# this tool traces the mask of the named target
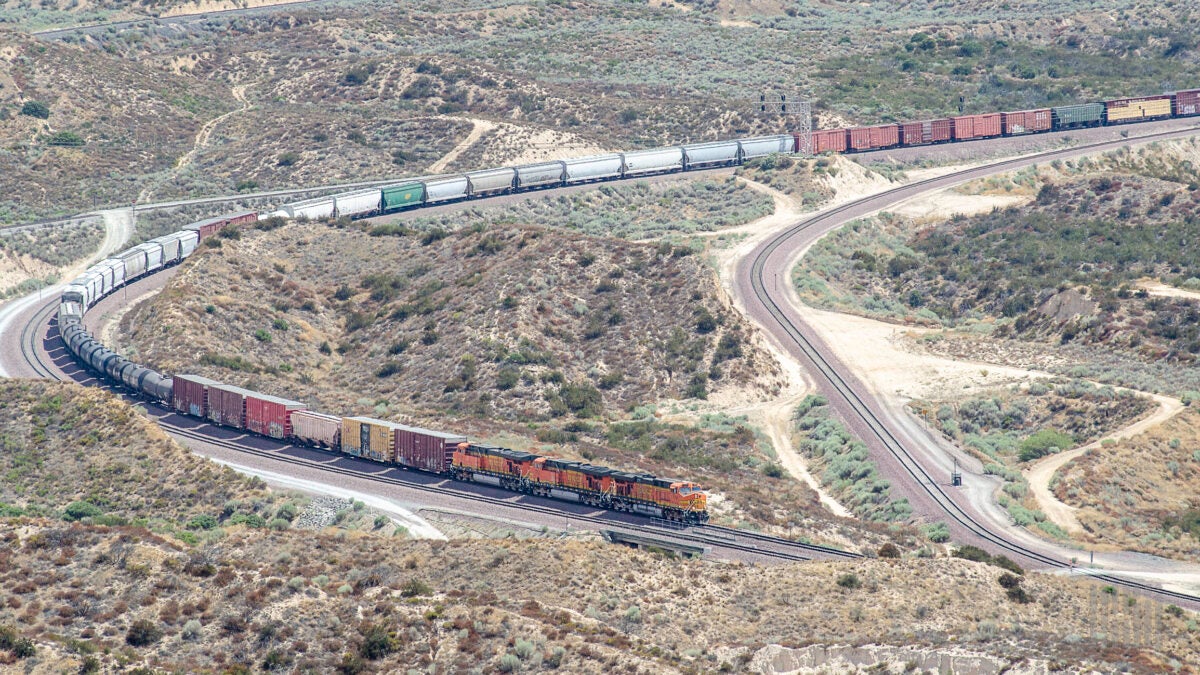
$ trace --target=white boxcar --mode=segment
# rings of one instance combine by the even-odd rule
[[[622,156],[616,153],[611,154],[588,156],[563,160],[566,167],[567,183],[583,182],[621,176],[622,165]]]
[[[740,149],[737,141],[714,142],[693,144],[683,146],[686,159],[687,168],[710,166],[731,165],[737,163]]]
[[[741,147],[742,161],[778,153],[793,154],[796,139],[790,135],[760,137],[743,140],[738,142]]]
[[[340,217],[353,217],[380,211],[381,191],[378,187],[373,189],[363,190],[335,195],[334,198],[336,215]]]
[[[426,203],[439,202],[467,198],[469,184],[466,175],[460,175],[424,180],[426,194],[425,199]]]
[[[135,247],[145,251],[146,255],[146,272],[151,273],[156,271],[163,267],[164,263],[163,248],[162,244],[154,240],[150,240]]]
[[[263,220],[274,217],[286,219],[292,218],[291,211],[286,208],[281,208],[281,209],[268,213],[260,213],[260,220]]]
[[[466,175],[470,182],[470,192],[472,196],[502,192],[512,189],[516,186],[516,169],[509,167],[482,170],[468,173]]]
[[[102,261],[92,268],[101,275],[101,286],[100,295],[103,296],[108,294],[125,282],[125,271],[124,264],[120,259],[110,258]]]
[[[284,209],[288,211],[292,218],[301,218],[316,219],[334,217],[334,201],[333,197],[322,197],[320,198],[306,200],[285,205]]]
[[[185,231],[175,233],[180,236],[180,253],[181,259],[190,256],[195,250],[199,242],[199,238],[197,232]]]
[[[528,188],[562,183],[565,177],[565,164],[561,161],[554,161],[525,165],[516,167],[518,187]]]
[[[684,158],[682,148],[675,147],[623,153],[623,162],[624,166],[623,175],[627,176],[678,170],[682,170]]]
[[[146,251],[139,247],[133,247],[117,254],[115,258],[121,260],[124,266],[126,279],[132,279],[140,276],[146,272],[147,268],[147,258]]]
[[[103,285],[103,275],[97,271],[89,269],[76,281],[87,288],[86,307],[91,307],[101,298]]]
[[[181,249],[181,239],[184,237],[183,232],[175,232],[151,240],[152,243],[158,244],[161,248],[163,265],[172,265],[182,260]]]

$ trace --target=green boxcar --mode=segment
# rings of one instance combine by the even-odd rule
[[[383,210],[388,211],[422,204],[425,196],[424,184],[420,182],[382,188]]]
[[[1094,126],[1100,124],[1104,113],[1104,103],[1089,103],[1056,107],[1052,108],[1052,112],[1055,129],[1082,126]]]

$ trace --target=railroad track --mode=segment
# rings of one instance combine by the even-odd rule
[[[785,561],[810,561],[815,556],[833,558],[862,557],[857,554],[830,547],[809,544],[731,528],[704,526],[674,531],[661,530],[652,526],[651,519],[632,514],[617,514],[607,517],[572,511],[547,504],[515,500],[536,499],[517,493],[502,492],[506,497],[497,497],[455,488],[454,482],[444,479],[442,483],[426,484],[330,464],[339,459],[366,465],[375,470],[407,471],[401,468],[375,464],[336,452],[281,443],[270,449],[256,448],[230,440],[217,438],[167,421],[156,415],[151,415],[159,426],[177,436],[277,462],[316,469],[325,472],[433,494],[449,495],[481,504],[568,518],[573,521],[610,529],[618,528],[641,533],[664,534],[685,541]],[[53,340],[58,336],[54,311],[57,304],[53,302],[37,311],[22,331],[22,356],[30,366],[44,378],[62,381],[77,381],[61,372],[56,364],[47,364],[37,343],[39,339]],[[159,406],[126,396],[122,387],[115,386],[96,376],[72,359],[81,372],[87,372],[96,384],[132,401],[158,407],[164,416],[175,413]],[[291,449],[327,455],[329,459],[324,461],[310,460],[286,454]],[[726,536],[713,535],[709,532],[719,532]]]
[[[810,371],[823,377],[825,393],[851,410],[896,460],[915,486],[929,496],[949,518],[971,534],[1001,550],[1052,568],[1075,570],[1072,563],[1041,552],[998,534],[958,504],[929,473],[883,421],[881,413],[874,410],[779,306],[786,300],[774,298],[767,282],[769,260],[794,238],[813,230],[823,233],[838,227],[851,217],[862,215],[864,206],[879,206],[870,213],[934,187],[947,187],[976,178],[1030,165],[1035,162],[1049,161],[1127,144],[1129,140],[1121,139],[1043,153],[1011,160],[1005,160],[955,174],[918,181],[852,202],[803,220],[774,236],[759,248],[752,262],[750,278],[755,296],[800,350]],[[1098,571],[1078,570],[1095,579],[1158,596],[1193,603],[1200,602],[1200,596],[1170,590]],[[1158,133],[1137,138],[1137,142],[1147,142],[1193,133],[1199,128]]]
[[[961,507],[943,490],[884,423],[880,417],[787,317],[765,288],[766,260],[796,234],[825,223],[830,230],[843,222],[836,219],[864,205],[879,202],[879,208],[932,187],[939,187],[1043,161],[1124,146],[1132,141],[1147,142],[1195,133],[1196,127],[1124,139],[1100,142],[992,163],[956,174],[952,179],[941,177],[916,182],[844,205],[799,223],[770,239],[752,261],[751,279],[754,294],[800,349],[812,369],[824,377],[831,394],[846,404],[895,459],[920,490],[926,493],[953,522],[980,540],[1025,559],[1054,568],[1066,568],[1067,562],[1012,541],[994,532]],[[808,559],[807,555],[761,548],[755,541],[823,556],[852,557],[856,554],[732,529],[707,526],[681,536],[690,541],[788,559]],[[538,505],[521,504],[443,488],[429,488],[404,481],[299,460],[270,453],[272,459],[308,465],[371,480],[401,484],[409,488],[453,493],[467,499],[497,503],[508,507],[563,515],[565,510]],[[1200,597],[1168,590],[1100,572],[1080,570],[1099,580],[1152,594],[1196,603]],[[40,319],[25,327],[32,337],[23,334],[22,349],[31,351],[24,357],[35,371],[62,380],[42,363],[36,348],[36,327],[50,324],[46,319],[53,310],[52,305],[39,311]],[[572,518],[609,526],[617,521],[575,514]],[[262,453],[235,443],[225,447],[248,453]],[[193,432],[163,423],[183,436]],[[201,435],[203,442],[220,444],[225,442]],[[747,541],[728,541],[727,532]],[[623,524],[645,530],[648,526]]]

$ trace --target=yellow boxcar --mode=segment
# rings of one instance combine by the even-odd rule
[[[1106,102],[1107,118],[1109,122],[1135,121],[1145,119],[1172,116],[1171,96],[1154,97],[1116,100]]]
[[[343,452],[380,461],[391,462],[395,461],[395,431],[404,426],[389,422],[365,417],[352,417],[342,419],[341,445]]]

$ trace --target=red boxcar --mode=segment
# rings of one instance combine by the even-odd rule
[[[251,393],[245,397],[245,428],[252,432],[278,439],[282,439],[292,435],[292,426],[291,418],[293,411],[301,410],[306,408],[305,404],[276,397]]]
[[[849,147],[854,150],[863,150],[885,148],[899,144],[899,125],[894,124],[869,127],[851,128],[848,133],[849,139]]]
[[[814,130],[812,133],[812,150],[813,154],[821,154],[829,152],[840,153],[845,152],[847,148],[847,129],[832,129],[830,130]],[[796,138],[797,148],[799,148],[799,136],[797,133]]]
[[[1200,90],[1177,91],[1174,97],[1174,114],[1177,116],[1191,116],[1200,114]]]
[[[953,140],[965,140],[998,136],[1002,134],[1001,117],[1000,113],[968,115],[952,118],[953,124]]]
[[[428,471],[441,472],[448,470],[452,461],[453,453],[459,444],[467,442],[467,438],[463,436],[406,426],[396,430],[396,461],[403,465]]]
[[[199,221],[183,228],[196,231],[201,241],[215,234],[225,227],[252,223],[257,221],[257,212],[243,212],[236,214],[211,218]]]
[[[174,380],[172,398],[172,406],[177,411],[197,417],[208,417],[208,393],[211,386],[222,386],[218,382],[204,377],[193,375],[182,375],[176,374]]]
[[[213,422],[222,425],[239,429],[245,429],[245,422],[246,400],[247,396],[262,396],[236,386],[218,384],[208,386],[208,409],[207,418]]]
[[[1051,109],[1039,109],[1033,110],[1001,113],[1003,135],[1014,135],[1041,132],[1051,130]]]
[[[305,410],[296,410],[290,414],[291,436],[305,443],[333,449],[340,449],[340,435],[342,424],[342,419],[336,416]]]
[[[900,135],[900,143],[907,146],[944,142],[951,140],[952,121],[949,118],[901,124]]]

